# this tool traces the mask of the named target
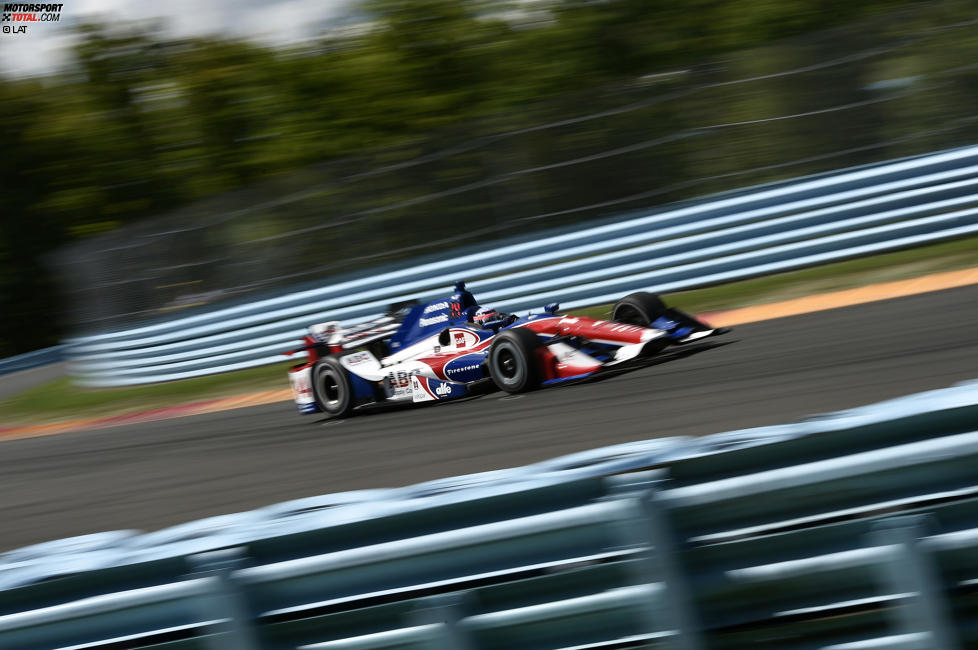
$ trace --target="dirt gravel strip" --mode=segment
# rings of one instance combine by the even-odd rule
[[[832,292],[779,302],[756,305],[739,309],[701,314],[697,316],[714,327],[727,327],[873,302],[959,287],[978,283],[978,267],[964,270],[933,274],[911,279],[871,285],[859,288]],[[54,435],[83,430],[97,429],[225,411],[246,407],[287,401],[292,398],[289,388],[202,401],[120,415],[76,420],[48,424],[8,427],[0,427],[0,441]]]
[[[92,418],[45,424],[10,427],[0,427],[0,440],[19,439],[61,434],[76,431],[97,429],[204,414],[284,401],[291,399],[291,392],[288,388],[247,394],[238,396],[201,401],[137,412],[97,418]]]
[[[733,310],[700,314],[699,318],[715,327],[726,327],[839,308],[959,287],[978,283],[978,267],[964,270],[933,274],[916,278],[871,285],[859,288],[814,295],[775,303],[761,304]]]

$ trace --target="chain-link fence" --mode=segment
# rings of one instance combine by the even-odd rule
[[[109,329],[229,300],[251,300],[261,295],[430,257],[443,257],[462,247],[490,247],[495,242],[599,219],[607,219],[666,203],[757,184],[973,143],[978,139],[978,20],[905,34],[895,17],[891,24],[856,25],[746,52],[722,61],[635,79],[627,85],[581,90],[511,113],[496,115],[423,141],[306,169],[291,176],[199,202],[153,220],[86,241],[60,252],[53,261],[68,291],[73,322],[82,330]]]

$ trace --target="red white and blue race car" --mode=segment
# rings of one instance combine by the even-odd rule
[[[519,317],[479,306],[463,282],[457,282],[452,296],[429,302],[394,305],[385,316],[345,329],[336,321],[311,326],[303,347],[286,354],[307,351],[308,361],[290,369],[291,386],[300,413],[324,413],[328,418],[344,417],[360,406],[382,403],[448,400],[479,394],[494,386],[511,394],[591,376],[610,367],[654,355],[669,346],[685,344],[728,331],[713,328],[676,309],[668,308],[657,296],[643,292],[630,294],[613,305],[610,320],[558,315],[556,304],[547,305],[542,313]]]

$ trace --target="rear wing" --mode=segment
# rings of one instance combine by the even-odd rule
[[[344,350],[356,348],[390,336],[401,326],[400,320],[392,316],[384,316],[343,331],[339,344],[340,348]]]
[[[346,329],[338,328],[330,328],[328,340],[325,336],[315,334],[316,325],[309,328],[313,333],[303,336],[303,345],[283,353],[288,356],[308,351],[309,362],[313,363],[322,357],[331,354],[338,354],[342,352],[361,347],[390,336],[399,328],[401,323],[400,319],[392,315],[386,315]]]

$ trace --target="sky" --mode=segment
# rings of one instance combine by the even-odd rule
[[[157,3],[146,0],[32,0],[45,2],[58,1],[63,2],[60,23],[33,23],[28,25],[28,33],[0,33],[0,74],[21,77],[47,73],[56,69],[67,60],[67,51],[72,39],[65,32],[70,25],[88,20],[99,19],[107,22],[164,18],[169,31],[178,36],[217,34],[249,37],[270,44],[284,44],[308,38],[322,31],[325,25],[342,20],[356,0],[206,0],[169,0]]]

